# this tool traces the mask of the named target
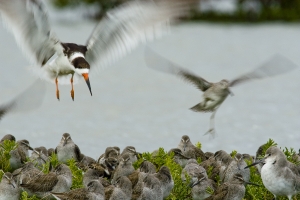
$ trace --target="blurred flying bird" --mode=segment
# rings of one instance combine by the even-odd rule
[[[233,94],[229,88],[254,79],[261,79],[266,77],[270,77],[291,71],[297,67],[295,64],[288,59],[280,55],[276,55],[266,62],[259,67],[250,72],[240,76],[232,80],[228,80],[224,79],[219,82],[215,83],[209,82],[202,78],[187,70],[164,58],[153,51],[147,47],[145,53],[145,60],[146,64],[150,67],[158,70],[176,75],[193,84],[200,90],[204,92],[202,102],[194,106],[190,109],[196,112],[212,112],[210,119],[210,128],[205,134],[210,134],[214,137],[215,136],[214,119],[217,110],[230,93],[232,96]]]
[[[56,84],[56,96],[59,100],[59,94],[58,83],[71,83],[71,96],[74,101],[74,89],[73,84],[82,76],[85,80],[92,96],[92,93],[89,78],[89,72],[91,70],[109,65],[129,52],[139,44],[158,37],[167,31],[170,24],[176,20],[187,15],[192,7],[199,0],[172,0],[138,1],[131,1],[120,6],[110,11],[106,15],[98,24],[88,39],[86,45],[81,45],[74,43],[64,43],[59,40],[51,30],[48,19],[48,15],[41,0],[0,0],[0,13],[9,30],[14,34],[16,41],[35,67],[33,71],[38,73],[41,77]]]
[[[45,93],[46,85],[43,81],[37,80],[29,87],[23,92],[7,103],[0,105],[0,120],[6,115],[9,113],[26,112],[37,108],[42,104]]]

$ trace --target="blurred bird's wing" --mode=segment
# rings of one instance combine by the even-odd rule
[[[153,51],[148,47],[146,47],[145,54],[145,61],[147,65],[151,68],[153,68],[166,73],[174,74],[193,84],[199,89],[203,91],[205,91],[212,86],[212,84],[201,77],[194,74],[173,63],[165,58],[164,58]]]
[[[0,120],[7,114],[9,113],[24,112],[32,110],[37,108],[42,104],[45,94],[46,89],[46,85],[44,81],[38,80],[37,80],[28,88],[23,92],[6,104],[2,105],[0,105]]]
[[[56,51],[62,53],[63,49],[56,37],[52,35],[50,27],[48,20],[48,16],[46,11],[45,11],[41,0],[0,0],[0,14],[7,27],[13,34],[18,44],[25,54],[30,60],[34,64],[38,66],[42,66],[53,56]]]
[[[140,43],[145,43],[159,37],[168,31],[170,24],[176,20],[189,14],[190,8],[200,0],[150,0],[148,1],[130,1],[110,11],[106,15],[95,28],[87,42],[86,60],[91,64],[91,69],[107,66],[119,59],[132,50]]]
[[[266,77],[270,77],[285,73],[297,68],[298,66],[295,64],[290,60],[281,55],[275,55],[269,60],[253,71],[243,75],[236,78],[230,82],[230,87],[235,86],[241,83],[254,79],[261,79]]]

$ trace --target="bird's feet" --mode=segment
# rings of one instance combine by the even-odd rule
[[[204,135],[210,135],[210,137],[214,138],[216,133],[214,128],[210,128]]]
[[[72,88],[71,92],[71,96],[73,101],[74,101],[74,90]]]
[[[60,100],[59,91],[57,88],[56,92],[56,96],[58,100]]]

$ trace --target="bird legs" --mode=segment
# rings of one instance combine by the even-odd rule
[[[56,88],[56,96],[58,100],[60,100],[59,95],[58,83],[58,79],[56,76],[55,80]]]
[[[214,139],[215,135],[214,120],[214,118],[217,110],[218,109],[214,110],[210,118],[210,129],[203,135],[211,134],[211,135]]]
[[[70,79],[72,89],[71,90],[71,95],[73,102],[74,100],[74,92],[73,79],[74,74],[72,74],[71,81]]]

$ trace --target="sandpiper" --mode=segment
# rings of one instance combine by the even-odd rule
[[[222,182],[226,182],[232,179],[232,175],[233,176],[236,174],[241,174],[244,180],[247,182],[250,180],[250,170],[248,169],[244,169],[247,165],[247,164],[244,160],[242,154],[238,153],[234,156],[234,160],[232,161],[231,162],[224,171],[224,174],[222,178]]]
[[[135,147],[131,146],[128,146],[124,148],[120,156],[121,159],[122,155],[126,154],[126,153],[130,155],[130,159],[133,164],[136,160],[137,162],[137,155],[140,153],[136,152],[136,151]]]
[[[123,154],[120,162],[115,171],[112,180],[113,185],[119,177],[124,176],[130,175],[130,174],[134,172],[135,169],[134,168],[131,161],[130,156],[128,153],[124,153],[126,154]]]
[[[187,174],[190,178],[191,176],[191,182],[195,182],[196,181],[192,179],[195,178],[193,177],[198,178],[199,174],[202,174],[207,177],[207,174],[205,169],[201,166],[198,163],[195,159],[190,159],[187,164],[183,169],[181,175],[181,177],[182,181],[186,182],[186,176]]]
[[[105,159],[109,158],[110,157],[115,158],[119,158],[117,157],[121,154],[120,153],[119,154],[120,148],[118,152],[118,150],[113,147],[107,147],[104,154],[101,155],[98,159],[98,163],[104,163]]]
[[[25,183],[32,179],[34,177],[36,177],[44,173],[37,168],[36,168],[33,162],[26,162],[22,167],[17,169],[13,171],[13,176],[15,181],[19,186],[22,182],[26,182]]]
[[[209,188],[214,191],[216,190],[217,186],[217,185],[213,180],[209,179],[208,178],[206,174],[206,177],[204,173],[202,173],[195,177],[192,178],[193,182],[191,185],[192,189],[192,196],[194,200],[203,200],[211,196],[211,194],[207,192],[208,187]]]
[[[290,165],[287,159],[282,150],[275,146],[270,146],[266,151],[265,156],[263,159],[248,166],[245,168],[255,165],[259,163],[265,163],[261,169],[261,177],[264,185],[274,196],[276,200],[278,196],[287,196],[291,200],[293,196],[300,192],[300,177],[297,171],[290,168]]]
[[[118,159],[116,158],[110,157],[106,159],[105,159],[103,163],[99,164],[98,163],[92,166],[96,166],[100,165],[105,171],[106,175],[106,177],[111,178],[113,173],[116,169],[119,163]]]
[[[5,140],[16,141],[15,137],[13,135],[9,134],[8,134],[4,136],[3,136],[1,140],[0,139],[0,144],[4,144],[3,143]]]
[[[90,166],[97,163],[96,160],[90,157],[83,154],[81,154],[80,157],[81,158],[80,162],[77,162],[76,165],[80,168],[84,170],[86,170]]]
[[[49,161],[48,155],[48,151],[47,150],[45,147],[36,147],[38,148],[34,148],[30,157],[30,159],[37,167],[42,168],[44,164],[48,161]]]
[[[153,200],[151,199],[162,200],[163,198],[163,192],[161,186],[162,185],[158,178],[154,177],[156,176],[152,174],[148,174],[144,179],[143,181],[144,183],[143,192],[142,190],[142,195],[141,195],[143,200]]]
[[[135,200],[140,199],[141,197],[144,185],[143,180],[147,174],[148,173],[141,172],[137,170],[127,176],[130,181],[131,181],[132,185],[132,199]]]
[[[19,200],[20,196],[20,190],[19,188],[13,179],[13,175],[9,172],[7,172],[3,174],[2,179],[0,183],[0,199],[3,200]]]
[[[206,160],[206,158],[203,152],[200,148],[195,147],[190,140],[189,136],[185,135],[183,135],[179,144],[178,147],[182,152],[183,155],[187,157],[196,159],[200,158],[202,162]]]
[[[19,168],[27,161],[27,157],[29,157],[28,149],[29,150],[34,150],[29,146],[29,142],[26,140],[19,140],[21,141],[17,141],[17,148],[11,151],[10,152],[10,158],[9,160],[11,169],[14,170]]]
[[[214,193],[213,198],[210,199],[217,200],[221,199],[224,200],[241,200],[244,198],[245,194],[245,188],[244,183],[258,186],[260,186],[254,183],[248,182],[247,182],[243,179],[242,175],[238,174],[237,174],[233,176],[231,180],[227,182],[220,185]]]
[[[68,160],[74,158],[76,162],[81,160],[81,153],[79,148],[73,141],[69,133],[64,133],[60,142],[56,148],[55,151],[56,155],[57,153],[58,161],[63,163],[67,163]]]
[[[146,49],[145,55],[145,59],[148,66],[168,73],[174,74],[195,85],[199,90],[203,91],[203,100],[198,104],[192,107],[191,110],[198,112],[212,112],[210,119],[210,128],[205,134],[210,134],[214,137],[215,136],[214,119],[217,110],[227,97],[229,94],[234,95],[229,88],[254,79],[260,79],[269,76],[273,76],[284,73],[296,68],[296,65],[289,60],[284,57],[279,55],[275,56],[265,63],[258,68],[246,74],[240,76],[230,81],[224,79],[219,82],[215,83],[209,82],[193,73],[188,71],[160,56],[148,48]]]
[[[99,181],[95,180],[90,182],[89,182],[86,187],[87,188],[80,188],[64,193],[57,193],[51,192],[52,195],[58,200],[103,200],[105,199],[104,188]]]
[[[174,186],[174,182],[170,171],[168,167],[164,166],[162,166],[158,172],[153,175],[161,182],[161,187],[163,195],[163,198],[166,198],[170,193]]]
[[[51,172],[47,174],[38,174],[38,175],[34,177],[30,177],[25,181],[27,182],[23,181],[20,185],[21,187],[26,189],[35,194],[39,197],[45,197],[49,195],[50,193],[48,192],[63,193],[69,191],[72,184],[72,174],[69,168],[69,167],[64,164],[60,164],[55,168],[54,172]]]
[[[91,181],[95,180],[99,180],[100,177],[103,176],[103,172],[105,172],[100,170],[94,169],[89,169],[84,173],[83,178],[83,183],[86,188],[87,186]]]
[[[0,13],[3,19],[14,35],[17,42],[29,59],[36,67],[33,72],[39,72],[41,77],[56,84],[56,97],[59,99],[58,83],[65,83],[67,78],[71,84],[71,96],[74,101],[74,89],[73,84],[82,76],[85,80],[92,96],[92,93],[89,78],[90,69],[101,68],[108,65],[128,53],[141,42],[145,42],[161,35],[169,26],[169,24],[180,17],[187,15],[190,7],[199,1],[193,0],[175,0],[171,1],[167,0],[149,1],[132,1],[122,5],[108,12],[95,28],[85,45],[81,45],[73,43],[63,43],[57,38],[51,29],[48,19],[48,15],[41,0],[0,0]],[[55,56],[52,61],[50,59]]]
[[[139,168],[140,173],[141,172],[148,173],[152,174],[156,172],[156,168],[154,164],[146,160],[142,162]]]
[[[117,200],[121,199],[126,200],[131,200],[132,194],[132,185],[129,179],[125,176],[122,176],[118,178],[115,183],[116,186],[111,185],[106,188],[105,189],[105,198],[109,200]]]
[[[182,151],[178,148],[171,148],[173,149],[169,150],[168,154],[171,155],[169,154],[174,153],[174,155],[173,160],[182,167],[186,167],[185,166],[190,158],[187,157],[183,155]]]

